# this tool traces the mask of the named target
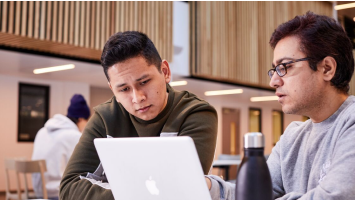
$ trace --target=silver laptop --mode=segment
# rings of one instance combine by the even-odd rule
[[[189,137],[144,137],[140,138],[111,138],[95,139],[94,143],[108,180],[115,199],[136,200],[211,200],[210,196],[196,149],[193,140]]]

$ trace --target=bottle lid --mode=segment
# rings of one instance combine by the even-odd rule
[[[244,136],[244,148],[264,148],[265,144],[264,135],[262,133],[258,132],[249,132],[251,133],[246,133]]]

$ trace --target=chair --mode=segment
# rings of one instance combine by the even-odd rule
[[[23,193],[22,195],[19,189],[20,188],[18,184],[19,184],[19,178],[16,173],[16,179],[17,193],[10,192],[10,179],[9,175],[10,171],[16,171],[16,167],[15,166],[16,160],[21,159],[25,159],[23,158],[14,158],[12,159],[8,158],[7,160],[6,158],[4,162],[5,166],[5,190],[6,188],[5,197],[6,200],[15,199],[23,199],[25,198],[25,194]],[[20,197],[19,195],[20,193]]]
[[[46,190],[44,176],[44,172],[47,170],[45,160],[27,161],[26,161],[22,159],[5,159],[5,174],[6,182],[5,180],[6,186],[6,200],[14,199],[17,200],[27,199],[31,198],[35,198],[34,194],[30,194],[28,191],[28,187],[26,174],[31,173],[40,173],[41,175],[42,182],[43,198],[46,199],[48,198],[47,192]],[[9,171],[13,171],[16,172],[16,176],[17,194],[15,193],[11,193],[10,190],[10,184]],[[20,174],[23,174],[25,184],[25,192],[21,192]]]
[[[25,161],[19,160],[15,162],[15,168],[19,178],[19,174],[23,173],[25,178],[25,191],[26,199],[29,199],[30,197],[29,193],[28,192],[28,188],[26,174],[31,173],[39,173],[41,174],[42,186],[43,195],[43,199],[48,199],[45,180],[44,176],[44,172],[48,171],[47,170],[46,168],[46,164],[45,160],[37,160]],[[20,190],[20,184],[18,181],[18,193]]]

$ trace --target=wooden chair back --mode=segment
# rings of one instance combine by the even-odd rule
[[[47,171],[46,164],[45,160],[36,160],[32,161],[30,160],[26,160],[23,158],[8,158],[4,160],[5,168],[5,177],[6,195],[5,199],[8,200],[12,199],[17,200],[29,199],[31,198],[28,189],[28,183],[26,174],[31,173],[40,173],[41,175],[42,184],[43,198],[46,199],[48,198],[45,181],[44,174]],[[15,180],[17,189],[17,193],[14,193],[10,191],[10,179],[9,172],[13,170],[16,174],[16,178]],[[24,192],[22,192],[21,187],[20,178],[21,174],[23,175],[24,179]]]
[[[16,172],[16,161],[20,159],[24,160],[23,159],[25,158],[7,158],[4,160],[5,170],[5,199],[7,200],[14,199],[18,200],[26,198],[24,192],[23,194],[21,193],[19,183],[20,183],[18,174],[16,173],[16,177],[15,182],[16,182],[17,192],[15,193],[11,192],[10,189],[11,182],[10,179],[10,171],[12,171]]]
[[[24,174],[33,173],[40,173],[41,175],[42,184],[43,198],[46,199],[48,198],[46,187],[46,184],[44,176],[44,172],[46,172],[47,171],[46,164],[45,160],[40,160],[22,161],[19,160],[15,162],[15,168],[18,175],[22,173]],[[27,198],[29,198],[28,191],[27,178],[25,181],[25,193]]]

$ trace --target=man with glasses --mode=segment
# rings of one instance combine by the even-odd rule
[[[355,97],[348,94],[350,81],[354,70],[353,46],[340,24],[333,19],[308,12],[304,16],[299,16],[279,26],[271,36],[270,44],[274,51],[273,68],[267,72],[271,79],[270,86],[275,88],[284,113],[302,115],[311,118],[304,122],[292,122],[287,128],[272,152],[267,161],[272,180],[274,198],[282,200],[306,199],[308,200],[355,199],[355,150],[354,146],[355,136]],[[213,199],[220,199],[222,195],[228,199],[234,199],[234,185],[224,182],[217,177],[213,176],[206,178]]]

